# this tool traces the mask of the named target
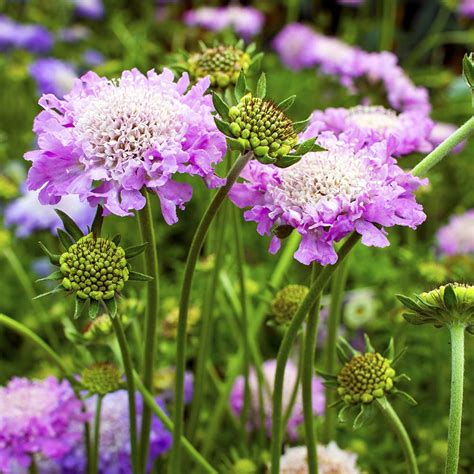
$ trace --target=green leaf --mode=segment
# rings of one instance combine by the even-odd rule
[[[48,257],[50,261],[53,265],[59,265],[60,255],[54,254],[47,249],[47,248],[42,242],[38,242],[42,250]]]
[[[361,404],[360,412],[355,419],[353,425],[353,429],[356,430],[360,429],[362,426],[366,425],[371,422],[375,414],[375,408],[372,403],[368,404]]]
[[[50,291],[39,295],[33,298],[33,300],[39,299],[43,297],[58,293],[64,291],[65,291],[62,285],[57,286],[57,287]]]
[[[347,417],[349,410],[350,412],[351,406],[349,405],[344,405],[338,413],[338,421],[341,423],[345,423],[348,421],[348,417]]]
[[[277,160],[276,159],[269,156],[270,155],[265,155],[263,156],[255,156],[255,157],[260,163],[265,164],[276,164],[277,162]]]
[[[260,75],[260,77],[257,83],[256,90],[256,96],[262,99],[264,99],[266,95],[266,76],[264,72]]]
[[[242,152],[246,151],[245,150],[245,147],[242,142],[237,139],[230,137],[226,137],[226,139],[228,146],[231,150]]]
[[[220,95],[215,92],[213,92],[212,97],[214,107],[216,111],[222,119],[227,120],[229,120],[228,111],[229,113],[229,108]]]
[[[329,373],[319,369],[317,369],[316,372],[317,374],[326,380],[337,380],[337,375],[331,374],[329,374]]]
[[[418,403],[415,399],[405,392],[404,391],[396,390],[392,393],[395,393],[393,394],[409,404],[413,406],[416,406]]]
[[[375,351],[375,350],[371,343],[369,336],[365,333],[364,334],[364,340],[365,342],[366,352],[374,353]]]
[[[65,277],[64,276],[61,271],[58,270],[45,277],[36,280],[36,282],[38,282],[56,280],[61,280]]]
[[[82,299],[83,298],[76,297],[75,300],[75,309],[73,318],[76,319],[78,319],[81,315],[83,312],[86,305],[86,300]]]
[[[353,349],[345,338],[341,337],[340,336],[339,342],[337,346],[337,350],[338,356],[343,364],[349,361],[355,356],[359,354],[358,352]]]
[[[99,301],[94,299],[90,299],[90,301],[88,315],[90,319],[94,319],[97,317],[100,307],[100,303]]]
[[[68,215],[59,209],[55,209],[56,214],[58,215],[62,222],[67,233],[76,241],[82,238],[84,235],[80,228],[77,225]]]
[[[139,272],[134,271],[130,271],[129,276],[129,280],[134,281],[144,281],[148,282],[153,280],[153,277],[147,275]]]
[[[408,347],[404,347],[401,351],[396,354],[392,360],[391,365],[394,369],[396,367],[404,356],[407,351]]]
[[[94,219],[92,223],[91,230],[94,236],[100,236],[101,234],[102,227],[103,221],[103,210],[102,206],[98,205],[97,208],[96,213]]]
[[[443,300],[445,305],[448,310],[452,310],[456,308],[458,303],[457,298],[457,297],[453,288],[451,285],[447,285],[444,290]]]
[[[61,229],[59,228],[57,229],[58,237],[62,245],[65,249],[66,250],[68,250],[70,246],[74,244],[74,242],[71,236],[70,236],[65,232]]]
[[[399,294],[396,295],[396,296],[404,306],[405,306],[409,309],[415,312],[419,310],[419,307],[417,303],[413,300],[403,295]]]
[[[119,245],[121,241],[121,236],[120,234],[116,234],[112,239],[112,243],[113,242],[117,245]]]
[[[255,52],[256,48],[256,44],[253,42],[247,46],[247,47],[245,51],[247,54],[251,55]],[[241,38],[237,44],[236,43],[236,48],[241,49],[243,49],[245,45],[244,41]]]
[[[403,373],[394,377],[393,380],[396,382],[401,382],[405,381],[410,382],[411,380],[411,379],[407,374]]]
[[[315,145],[316,137],[313,137],[303,142],[298,145],[295,151],[295,153],[299,155],[303,155],[311,151]]]
[[[104,301],[108,313],[111,318],[115,318],[115,317],[117,313],[117,303],[115,297]]]
[[[424,318],[420,318],[417,314],[409,313],[406,313],[402,314],[403,318],[409,323],[415,325],[422,325],[427,323],[427,322]]]
[[[129,260],[139,255],[144,251],[148,244],[149,243],[144,243],[136,246],[128,247],[125,251],[125,256],[127,260]]]
[[[235,99],[233,91],[233,88],[229,87],[225,89],[224,94],[224,99],[227,105],[234,105],[235,103]]]
[[[393,337],[391,337],[388,345],[383,354],[384,357],[389,360],[392,361],[394,357],[394,342]]]
[[[279,109],[284,112],[292,106],[296,98],[296,95],[293,95],[289,97],[281,102],[277,105],[278,109]]]
[[[260,72],[263,58],[265,53],[261,52],[260,52],[253,57],[250,65],[247,70],[247,75],[251,77],[255,76]]]
[[[246,95],[247,91],[247,86],[244,72],[242,71],[241,71],[238,77],[234,92],[235,99],[236,99],[238,103],[242,98],[242,97]]]
[[[295,164],[301,160],[302,156],[299,154],[294,153],[296,154],[292,154],[286,155],[276,161],[275,166],[279,167],[280,168],[287,168]]]
[[[206,43],[201,40],[198,41],[198,46],[201,51],[201,52],[205,52],[208,49]]]
[[[220,131],[225,135],[231,137],[233,137],[233,134],[228,123],[223,121],[216,117],[214,117],[214,120],[219,131]]]

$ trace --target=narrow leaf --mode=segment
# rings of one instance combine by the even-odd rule
[[[251,77],[255,76],[260,72],[261,68],[262,61],[263,59],[264,53],[260,52],[253,57],[250,65],[247,70],[247,75]]]
[[[369,336],[365,333],[364,334],[364,338],[366,349],[367,352],[374,353],[375,351],[375,350],[371,343]]]
[[[418,403],[414,398],[405,392],[403,391],[398,390],[394,391],[395,396],[399,397],[401,399],[409,404],[413,406],[416,406]]]
[[[384,357],[391,361],[393,360],[395,354],[394,351],[394,341],[392,336],[386,349],[383,354]]]
[[[50,291],[39,295],[33,298],[33,300],[39,299],[43,297],[58,293],[64,291],[64,289],[61,284],[59,286]]]
[[[153,277],[147,275],[139,272],[134,271],[130,271],[129,276],[129,280],[134,281],[152,281],[153,279]]]
[[[144,251],[148,244],[149,243],[144,243],[136,246],[128,247],[125,251],[125,256],[127,260],[131,259],[139,255]]]
[[[293,104],[296,98],[296,95],[293,95],[291,96],[279,103],[277,107],[283,112],[290,108]]]
[[[302,156],[299,154],[294,154],[286,155],[280,159],[275,163],[275,167],[276,166],[280,168],[287,168],[295,164],[301,160]]]
[[[373,418],[375,414],[375,410],[373,404],[371,403],[369,404],[362,404],[361,409],[359,413],[355,419],[353,425],[353,429],[356,430],[360,429],[363,426],[369,423]]]
[[[253,42],[247,46],[247,47],[245,51],[247,54],[251,55],[255,52],[256,48],[256,44]],[[245,45],[244,41],[241,38],[237,44],[236,43],[236,48],[241,49],[243,49]]]
[[[42,250],[48,257],[50,261],[53,265],[59,265],[60,255],[54,254],[50,252],[47,248],[42,242],[38,242]]]
[[[447,309],[452,310],[456,308],[457,304],[457,297],[453,288],[451,285],[447,285],[444,290],[443,300],[445,305]]]
[[[244,71],[241,71],[237,80],[236,87],[235,85],[234,93],[235,99],[236,99],[238,103],[247,92],[247,86],[245,76],[243,72]]]
[[[116,234],[112,239],[113,242],[117,245],[119,245],[121,241],[121,236],[120,234]]]
[[[417,311],[420,309],[419,308],[416,302],[413,300],[403,295],[399,294],[396,295],[396,296],[404,306],[413,311]]]
[[[214,107],[216,111],[222,119],[227,120],[229,119],[228,112],[229,112],[229,108],[228,106],[221,97],[220,95],[215,92],[213,92],[212,97]]]
[[[306,119],[301,121],[296,122],[295,121],[293,125],[296,132],[300,132],[304,130],[308,124],[310,120],[310,116]]]
[[[68,250],[70,246],[74,244],[74,242],[72,238],[65,232],[61,229],[59,228],[57,229],[58,237],[63,247],[67,250]]]
[[[81,315],[83,312],[86,305],[86,300],[76,297],[75,300],[75,304],[74,319],[78,319]]]
[[[55,209],[56,214],[58,215],[62,222],[67,233],[76,241],[77,241],[84,236],[83,232],[81,230],[72,218],[71,218],[65,213],[59,209]]]
[[[114,298],[110,298],[112,299],[105,300],[105,304],[108,313],[111,318],[115,318],[115,317],[117,313],[117,306],[116,299]]]
[[[338,421],[341,423],[346,423],[348,419],[347,417],[348,413],[350,410],[351,406],[347,405],[344,405],[338,413]]]
[[[97,208],[96,213],[94,219],[92,223],[91,230],[94,236],[100,236],[101,234],[103,222],[103,210],[102,206],[98,205]]]
[[[395,355],[391,363],[391,366],[394,368],[398,365],[400,361],[403,357],[405,354],[407,350],[407,347],[404,347],[402,350]]]
[[[228,123],[223,121],[216,117],[214,117],[214,120],[219,131],[221,131],[224,135],[232,137],[233,135],[232,131],[231,131]]]
[[[257,83],[256,92],[256,96],[262,99],[264,99],[266,95],[266,76],[264,72],[260,75],[260,77]]]
[[[45,277],[36,280],[36,282],[38,282],[56,280],[62,280],[64,276],[61,271],[58,270]]]

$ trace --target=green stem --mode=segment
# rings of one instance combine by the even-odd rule
[[[154,279],[148,283],[147,302],[144,333],[145,339],[143,357],[143,381],[144,385],[148,390],[152,390],[152,383],[154,366],[156,354],[156,328],[159,310],[159,281],[158,260],[151,205],[148,194],[145,192],[146,203],[145,207],[138,213],[141,233],[142,241],[147,243],[144,254],[145,268],[147,274]],[[152,412],[148,406],[143,407],[140,441],[139,463],[141,472],[145,473],[147,463],[151,425]]]
[[[166,414],[163,410],[156,402],[153,396],[145,387],[136,373],[134,371],[134,378],[138,391],[142,394],[144,402],[161,421],[169,431],[174,431],[174,425],[170,418]],[[199,466],[203,472],[211,474],[218,474],[218,472],[210,465],[184,436],[180,436],[180,444],[189,455]]]
[[[377,397],[376,402],[377,406],[394,432],[397,436],[401,444],[404,454],[407,466],[407,474],[418,474],[418,470],[416,458],[410,439],[406,430],[400,419],[390,403],[386,398],[378,399]]]
[[[38,468],[36,462],[34,455],[32,455],[31,458],[31,462],[29,468],[29,473],[32,474],[39,474]]]
[[[458,469],[461,434],[463,399],[464,365],[464,331],[465,329],[463,325],[453,325],[450,327],[451,341],[451,368],[452,372],[451,379],[451,393],[448,434],[448,445],[445,474],[458,474]]]
[[[273,396],[272,425],[271,467],[271,474],[279,474],[279,470],[282,436],[282,407],[283,387],[285,367],[294,341],[303,322],[305,317],[316,302],[325,286],[338,266],[343,260],[347,254],[359,240],[360,236],[353,232],[348,238],[340,250],[337,262],[333,265],[329,265],[324,267],[316,280],[311,287],[307,295],[301,303],[288,328],[283,339],[278,353]]]
[[[138,474],[139,470],[138,448],[137,441],[137,414],[136,409],[135,386],[133,374],[133,366],[131,357],[119,314],[113,318],[111,318],[112,322],[118,341],[122,357],[122,361],[125,373],[128,394],[129,414],[130,446],[131,444],[131,457],[133,472]]]
[[[383,16],[381,25],[380,38],[380,50],[383,51],[392,49],[394,37],[395,30],[396,10],[396,0],[384,0],[383,5]]]
[[[412,173],[415,176],[425,176],[429,170],[437,164],[455,147],[473,133],[474,129],[474,117],[471,117],[467,122],[460,127],[429,154],[419,163],[413,168]]]
[[[99,470],[99,463],[98,459],[99,457],[100,435],[100,425],[101,417],[102,401],[103,397],[101,395],[97,395],[97,399],[95,415],[94,420],[94,442],[92,448],[91,465],[91,474],[98,474]]]
[[[252,157],[252,152],[240,156],[234,163],[227,176],[226,184],[217,191],[205,212],[197,228],[190,246],[185,268],[181,293],[177,337],[175,391],[174,430],[172,439],[177,440],[181,438],[183,431],[184,392],[184,380],[186,349],[186,332],[189,303],[195,267],[207,233],[212,222],[228,193],[245,166]],[[171,452],[170,471],[173,474],[180,474],[180,444],[174,441]]]
[[[325,352],[325,362],[324,371],[330,374],[334,373],[336,369],[337,357],[336,349],[341,316],[341,310],[348,270],[348,266],[349,258],[347,258],[339,267],[333,275],[331,287],[331,300],[327,324],[327,332]],[[336,431],[336,426],[337,410],[331,406],[336,399],[334,390],[327,390],[325,404],[325,418],[323,426],[322,438],[324,443],[326,444],[335,439]]]

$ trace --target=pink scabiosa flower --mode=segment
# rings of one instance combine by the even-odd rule
[[[438,249],[440,253],[448,256],[466,254],[470,254],[474,256],[474,209],[470,209],[463,214],[452,216],[447,225],[439,229],[436,236],[438,245]]]
[[[316,111],[312,114],[309,126],[305,134],[315,136],[324,131],[332,131],[338,136],[342,133],[350,135],[362,145],[369,145],[393,137],[396,141],[395,155],[404,155],[414,152],[428,153],[433,147],[428,139],[433,125],[428,116],[414,111],[404,112],[398,114],[394,111],[381,106],[358,106],[351,108],[329,108],[324,111]]]
[[[70,63],[54,58],[41,58],[32,63],[29,68],[29,71],[31,75],[36,82],[39,95],[51,93],[61,98],[71,90],[77,77],[77,73],[74,66]]]
[[[474,1],[472,0],[461,0],[458,6],[458,10],[461,15],[466,17],[472,19],[474,18]]]
[[[302,236],[301,243],[294,256],[300,262],[307,265],[314,261],[324,265],[333,264],[338,260],[333,244],[355,231],[362,236],[362,243],[369,246],[384,247],[390,245],[384,228],[399,225],[415,228],[427,218],[414,197],[413,191],[426,182],[403,171],[392,157],[395,145],[393,139],[364,147],[338,138],[332,132],[323,132],[316,142],[327,150],[305,155],[297,163],[287,168],[279,169],[271,165],[263,166],[257,162],[251,161],[242,174],[244,181],[233,186],[230,196],[234,203],[241,208],[251,207],[244,214],[245,220],[258,222],[257,231],[262,235],[274,234],[269,251],[275,253],[280,248],[280,238],[288,235],[289,231],[296,229]]]
[[[251,412],[249,424],[251,429],[259,428],[260,412],[258,381],[256,370],[252,368],[249,374],[249,381],[251,396]],[[294,440],[298,438],[298,427],[303,421],[303,412],[301,388],[299,388],[294,406],[289,419],[288,424],[287,432],[290,439]],[[283,394],[283,410],[285,411],[291,402],[293,390],[298,377],[298,368],[293,362],[288,361],[285,370],[285,390]],[[231,409],[238,417],[243,409],[244,400],[245,380],[243,376],[239,376],[235,381],[231,394],[230,401]],[[324,388],[321,381],[318,377],[313,377],[313,413],[320,416],[324,411],[324,405],[325,401]],[[271,434],[272,408],[272,395],[264,387],[263,392],[263,399],[266,428],[269,435]],[[262,367],[266,384],[272,391],[277,364],[276,360],[266,360]]]
[[[82,433],[77,431],[77,424],[85,421],[89,418],[82,411],[81,401],[76,397],[68,381],[60,381],[52,376],[42,381],[36,380],[32,381],[24,378],[14,378],[4,387],[0,387],[0,471],[10,473],[15,466],[26,467],[30,465],[32,456],[37,455],[50,459],[59,460],[73,448],[82,437]]]
[[[430,134],[429,139],[432,143],[435,148],[457,130],[457,126],[453,124],[441,122],[435,122]],[[462,141],[452,149],[451,153],[459,153],[464,147],[467,141]]]
[[[104,212],[124,216],[144,207],[146,201],[141,191],[145,188],[156,193],[160,199],[163,215],[168,225],[177,222],[176,206],[182,208],[191,197],[192,189],[190,185],[172,180],[176,172],[201,176],[211,188],[220,185],[223,181],[214,174],[213,165],[221,160],[226,147],[223,135],[217,130],[213,118],[211,97],[205,94],[210,82],[206,77],[188,91],[189,81],[186,73],[175,83],[172,72],[166,69],[159,75],[152,70],[145,75],[134,69],[123,72],[120,79],[112,81],[89,72],[77,80],[71,92],[62,100],[50,94],[42,97],[39,104],[45,109],[35,119],[34,130],[38,138],[39,149],[26,153],[25,158],[33,162],[27,180],[29,189],[40,190],[40,201],[45,204],[56,204],[66,195],[75,194],[92,205],[102,204]]]

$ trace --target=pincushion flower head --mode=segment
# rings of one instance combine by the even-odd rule
[[[316,261],[323,265],[334,264],[338,259],[333,245],[354,231],[362,236],[362,243],[369,246],[384,247],[390,245],[384,228],[399,225],[415,228],[425,220],[425,216],[413,193],[424,181],[402,170],[391,156],[394,148],[393,142],[381,142],[361,148],[357,144],[339,139],[330,132],[323,132],[317,142],[327,150],[316,153],[308,153],[290,167],[283,169],[271,166],[262,166],[259,162],[251,161],[241,175],[244,181],[233,186],[230,195],[233,202],[241,208],[251,207],[244,214],[245,220],[257,222],[257,231],[262,235],[274,234],[270,246],[270,252],[275,253],[280,247],[280,239],[294,229],[303,236],[300,245],[294,256],[300,263],[307,264]]]
[[[188,90],[189,80],[185,73],[176,83],[170,70],[157,74],[152,70],[145,75],[134,69],[122,73],[119,80],[109,80],[90,72],[78,79],[71,91],[62,101],[53,95],[45,95],[39,101],[44,110],[35,119],[34,130],[37,135],[39,149],[29,152],[24,157],[33,162],[28,177],[29,189],[40,190],[40,201],[45,204],[57,204],[65,195],[74,194],[94,205],[102,204],[105,212],[123,216],[143,208],[145,204],[144,189],[154,192],[159,197],[164,218],[168,224],[177,222],[176,207],[182,208],[191,197],[192,189],[190,185],[172,180],[175,174],[182,173],[201,176],[210,187],[221,185],[223,181],[214,174],[213,165],[221,160],[226,147],[224,138],[214,125],[211,97],[205,94],[210,81],[206,77]]]
[[[251,368],[249,376],[249,381],[251,397],[251,413],[249,417],[249,428],[254,429],[259,427],[261,416],[264,415],[266,431],[271,435],[272,405],[272,394],[275,375],[277,365],[276,360],[268,360],[264,362],[262,369],[265,381],[265,387],[263,390],[263,415],[260,410],[258,380],[255,369]],[[289,438],[293,440],[298,439],[298,428],[303,422],[303,409],[301,388],[298,388],[295,402],[288,421],[287,432]],[[292,362],[288,360],[285,370],[285,390],[283,394],[283,412],[290,406],[294,388],[298,380],[298,367]],[[235,381],[230,398],[230,405],[234,413],[239,416],[243,408],[244,401],[245,381],[244,376],[239,376]],[[320,378],[315,376],[312,381],[313,401],[313,413],[316,415],[323,415],[325,399],[324,389]]]
[[[4,387],[0,387],[0,472],[12,472],[13,466],[29,467],[32,457],[37,455],[58,461],[75,446],[82,438],[82,433],[77,431],[76,426],[88,420],[88,416],[83,413],[81,401],[75,395],[68,381],[60,381],[53,377],[42,380],[30,380],[23,378],[14,378]]]
[[[436,237],[439,251],[441,254],[450,256],[466,254],[474,256],[474,209],[470,209],[463,214],[452,216],[447,224],[438,230]]]
[[[89,306],[89,318],[94,319],[104,309],[113,319],[117,313],[117,304],[116,300],[128,280],[148,281],[152,279],[146,275],[131,270],[129,260],[143,252],[146,244],[139,245],[124,250],[120,245],[120,235],[111,239],[100,237],[100,233],[102,218],[100,205],[90,231],[85,235],[72,219],[61,211],[57,211],[65,227],[65,231],[58,229],[59,239],[65,251],[59,255],[52,254],[43,244],[43,249],[50,259],[51,263],[59,267],[59,270],[40,280],[59,280],[60,284],[53,290],[38,297],[64,291],[75,295],[76,299],[74,318],[78,318],[84,309],[87,302]]]
[[[311,133],[315,136],[324,131],[332,131],[338,136],[343,133],[350,135],[352,140],[356,140],[362,145],[370,145],[376,142],[387,140],[392,137],[395,141],[394,155],[400,156],[415,152],[428,153],[433,147],[430,140],[430,134],[433,124],[427,115],[412,111],[399,113],[381,106],[358,106],[347,109],[343,108],[329,108],[323,111],[316,111],[312,114],[308,128],[305,133],[308,137]]]

